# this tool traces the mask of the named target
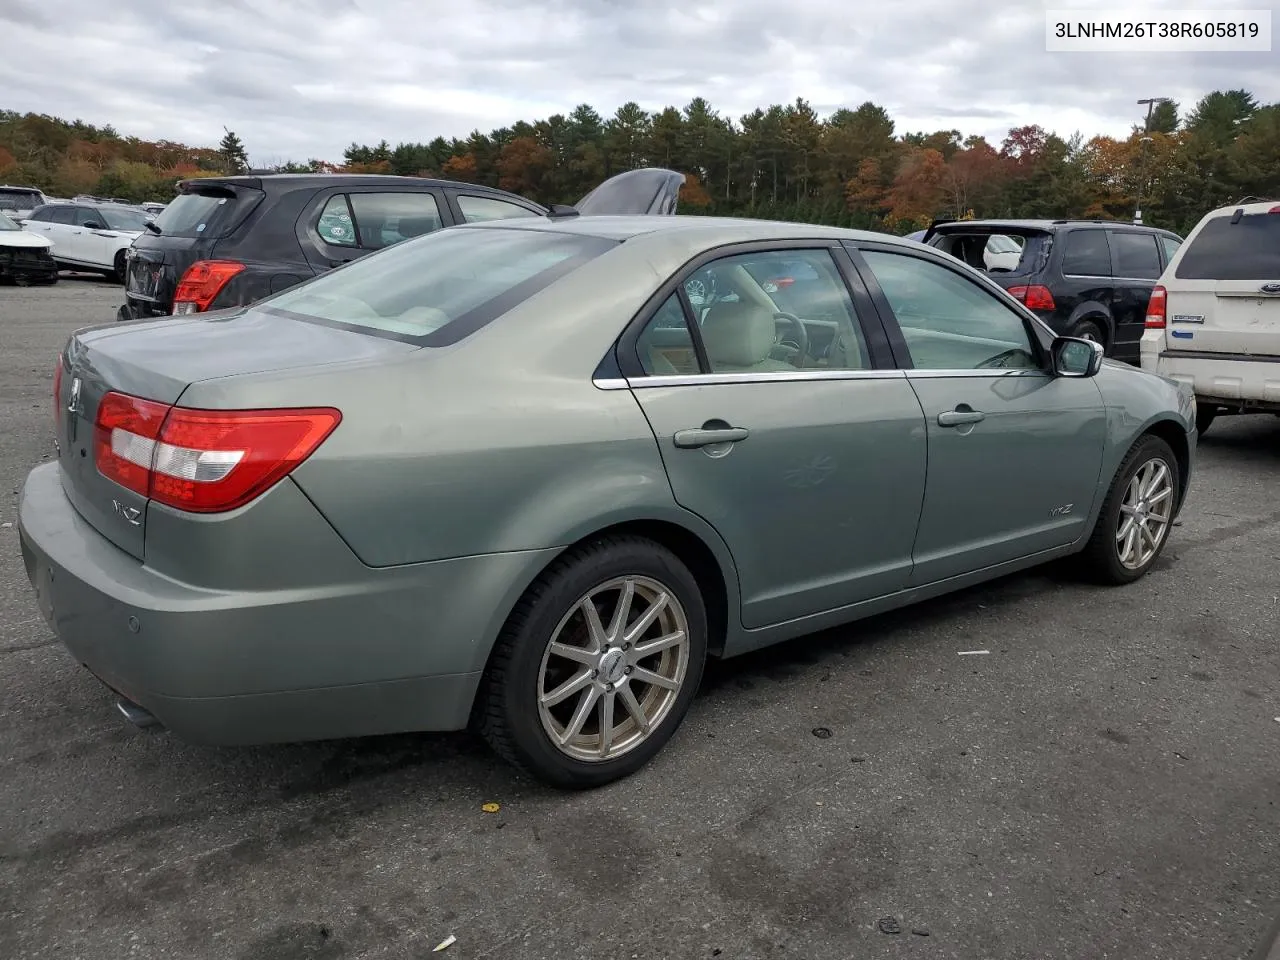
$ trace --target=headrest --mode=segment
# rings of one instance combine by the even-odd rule
[[[719,301],[712,306],[702,324],[702,334],[709,360],[714,364],[740,367],[753,366],[768,358],[776,337],[776,329],[772,315],[764,309],[749,301]]]

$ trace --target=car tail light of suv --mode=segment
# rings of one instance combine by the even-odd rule
[[[185,271],[179,281],[174,295],[173,314],[180,315],[206,311],[229,281],[245,269],[245,264],[237,261],[221,260],[202,260],[194,263]]]
[[[94,458],[101,475],[141,495],[187,512],[210,513],[234,509],[257,497],[307,459],[341,422],[341,411],[331,408],[256,410],[198,410],[169,405],[109,391],[99,403],[95,426]]]
[[[1030,285],[1028,286],[1015,286],[1008,288],[1008,292],[1017,299],[1023,302],[1029,309],[1038,310],[1053,311],[1056,307],[1054,299],[1049,289],[1042,285]]]
[[[1167,317],[1167,288],[1156,284],[1151,293],[1145,318],[1145,329],[1166,329]]]

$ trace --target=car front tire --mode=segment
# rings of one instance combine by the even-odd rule
[[[476,700],[472,723],[500,756],[548,785],[572,790],[598,787],[635,773],[663,748],[683,719],[699,687],[707,651],[707,614],[696,579],[673,553],[653,541],[633,536],[605,536],[578,546],[556,560],[525,592],[500,634]]]
[[[1123,460],[1108,491],[1091,537],[1080,558],[1084,573],[1091,579],[1107,585],[1120,585],[1134,582],[1146,574],[1164,549],[1176,515],[1182,480],[1177,459],[1168,443],[1149,433],[1138,440]]]

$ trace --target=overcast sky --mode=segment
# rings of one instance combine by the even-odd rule
[[[1078,54],[1045,52],[1045,7],[1112,10],[1121,4],[1085,0],[712,0],[130,0],[0,0],[0,107],[113,125],[121,134],[214,146],[225,125],[240,134],[255,165],[311,157],[338,160],[348,143],[423,141],[542,118],[588,101],[606,116],[630,99],[652,110],[703,96],[720,112],[735,119],[758,106],[806,98],[821,115],[870,100],[888,108],[900,132],[954,128],[999,142],[1009,127],[1034,122],[1059,133],[1124,135],[1142,113],[1137,98],[1171,95],[1185,111],[1206,91],[1244,87],[1262,102],[1280,101],[1280,44],[1269,53]],[[1123,6],[1149,9],[1274,8],[1276,0],[1128,0]]]

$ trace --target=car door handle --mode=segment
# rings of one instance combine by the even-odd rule
[[[940,426],[949,427],[976,423],[985,419],[985,414],[968,408],[963,405],[952,411],[943,412],[938,415],[937,421]]]
[[[697,448],[721,443],[742,441],[749,436],[749,432],[746,428],[734,427],[724,427],[722,428],[695,428],[676,431],[673,438],[675,445],[680,448]]]

